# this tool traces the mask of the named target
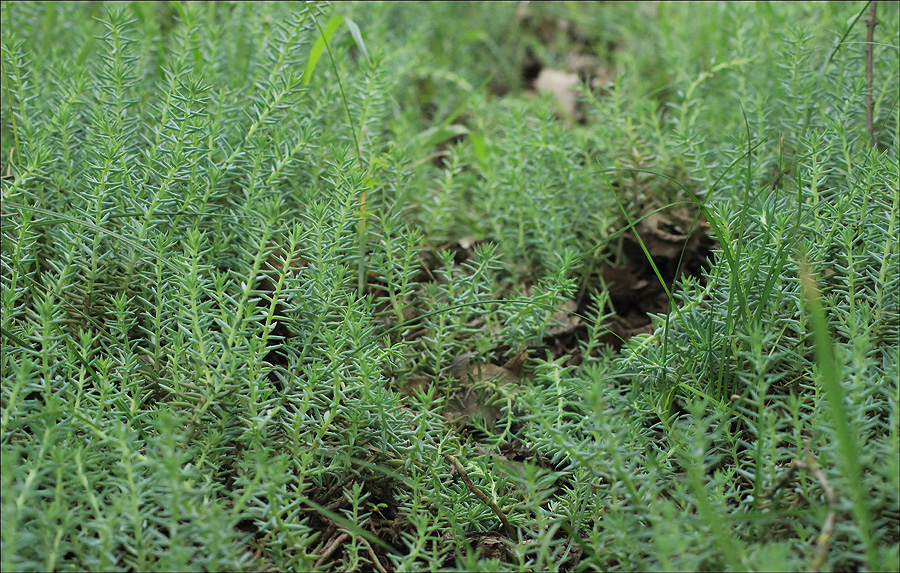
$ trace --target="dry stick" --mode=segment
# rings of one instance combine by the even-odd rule
[[[803,469],[809,470],[817,480],[825,493],[825,497],[830,509],[823,524],[822,530],[816,541],[817,546],[814,557],[807,570],[811,573],[818,573],[824,563],[832,538],[836,521],[836,513],[839,501],[837,493],[831,486],[824,473],[815,461],[808,450],[805,454],[806,461],[795,459],[788,467],[785,473],[772,488],[769,492],[762,494],[764,498],[771,499],[777,491],[783,487],[791,480],[798,470]]]
[[[373,561],[376,567],[380,573],[387,573],[387,571],[384,567],[380,562],[372,547],[366,539],[360,537],[360,541],[367,547],[369,554]]]
[[[804,465],[802,461],[796,459],[788,466],[787,470],[768,492],[761,495],[765,499],[772,499],[775,494],[790,481],[798,470],[804,467]]]
[[[331,555],[344,541],[350,537],[348,533],[343,533],[330,542],[314,565],[317,568],[323,565],[324,563]]]
[[[452,153],[448,150],[443,150],[431,154],[414,162],[410,165],[410,169],[417,167],[417,166],[435,158],[447,156]]]
[[[824,473],[815,461],[809,452],[806,453],[806,467],[810,469],[822,487],[830,510],[826,517],[821,533],[817,539],[817,545],[814,557],[807,570],[812,573],[818,573],[824,563],[832,539],[836,518],[836,509],[838,505],[838,496],[828,481]]]
[[[865,69],[867,87],[866,94],[866,125],[870,143],[870,148],[875,146],[874,133],[874,127],[873,123],[874,119],[873,74],[874,30],[877,23],[876,12],[877,0],[871,0],[869,15],[866,20],[867,28],[866,62]]]
[[[465,469],[459,461],[453,456],[448,454],[444,454],[445,459],[453,466],[469,490],[490,507],[492,511],[496,514],[502,523],[505,532],[509,537],[513,537],[515,532],[505,515],[495,502],[491,501],[483,492],[476,488],[468,476]]]

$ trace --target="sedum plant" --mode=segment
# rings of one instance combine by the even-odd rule
[[[327,523],[353,533],[341,557],[347,569],[369,566],[393,548],[365,526],[371,515],[406,523],[409,504],[434,506],[450,468],[434,473],[442,452],[460,449],[459,435],[443,435],[431,409],[401,400],[400,383],[385,374],[424,368],[434,376],[472,342],[468,318],[483,313],[502,326],[500,346],[517,347],[534,339],[568,289],[566,280],[519,299],[515,309],[496,311],[495,254],[486,247],[478,267],[446,270],[446,281],[418,293],[420,235],[402,219],[395,192],[410,176],[403,150],[387,142],[386,67],[376,47],[358,67],[347,69],[347,44],[316,45],[331,22],[326,5],[177,5],[159,15],[134,6],[4,4],[3,65],[3,235],[3,420],[3,570],[220,570],[316,567],[336,537],[321,537]],[[405,340],[409,324],[382,339],[384,314],[400,325],[418,296],[433,315],[425,345]],[[413,489],[398,506],[394,491],[411,480]],[[57,34],[77,41],[45,51]]]
[[[900,470],[898,171],[897,8],[879,3],[873,67],[873,138],[865,130],[865,5],[558,4],[521,7],[513,4],[73,3],[3,2],[0,105],[0,246],[2,570],[599,570],[898,569]],[[616,306],[603,270],[636,257],[621,245],[629,235],[669,296],[669,308],[618,351],[604,343]],[[668,212],[688,213],[717,246],[703,273],[666,283],[640,221]],[[565,66],[568,49],[595,54],[612,78],[608,85],[579,85],[583,124],[566,123],[549,95],[530,94],[525,68]],[[580,361],[554,349],[566,335],[580,348]]]

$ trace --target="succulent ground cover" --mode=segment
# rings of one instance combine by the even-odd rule
[[[900,17],[895,3],[179,3],[1,3],[0,180],[2,528],[2,571],[217,570],[286,571],[900,570],[900,191]]]

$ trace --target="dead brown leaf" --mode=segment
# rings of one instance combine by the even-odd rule
[[[488,534],[485,535],[477,535],[474,539],[477,551],[480,557],[485,558],[495,558],[508,563],[513,555],[504,538],[496,535]]]
[[[419,375],[411,375],[401,382],[401,391],[408,396],[414,396],[418,390],[427,390],[432,380],[430,377]]]
[[[534,83],[534,87],[540,92],[552,93],[563,116],[570,120],[577,120],[577,93],[576,88],[579,82],[578,74],[544,68],[540,71]]]
[[[546,336],[557,337],[566,335],[575,331],[582,323],[581,317],[574,313],[577,311],[577,303],[573,300],[569,300],[564,303],[562,309],[552,313],[551,318],[555,325],[547,329]]]
[[[501,409],[495,406],[489,405],[499,386],[510,385],[518,385],[520,379],[515,373],[504,367],[491,364],[474,363],[471,359],[477,355],[470,352],[458,356],[450,366],[450,374],[462,382],[465,391],[450,398],[445,415],[450,420],[479,418],[483,419],[488,427],[492,426],[501,417]]]
[[[514,356],[507,361],[503,366],[503,368],[517,375],[521,372],[522,367],[525,361],[528,357],[528,351],[527,348],[521,350]]]

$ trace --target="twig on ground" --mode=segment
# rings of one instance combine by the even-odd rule
[[[323,565],[324,563],[343,542],[350,537],[348,533],[342,533],[331,541],[326,547],[319,559],[316,562],[314,566],[317,568]]]
[[[807,452],[805,465],[813,474],[819,482],[825,493],[826,500],[830,508],[823,525],[822,530],[816,542],[817,546],[814,557],[807,570],[812,573],[817,573],[821,568],[824,563],[832,539],[836,518],[836,511],[838,503],[838,496],[828,481],[824,473],[809,453]]]
[[[368,550],[370,556],[375,566],[380,573],[387,573],[387,571],[384,567],[380,562],[377,556],[368,541],[363,538],[360,538],[361,543],[365,545]]]
[[[814,557],[807,569],[810,573],[816,573],[820,571],[830,547],[836,521],[836,515],[839,499],[837,494],[830,484],[822,470],[815,461],[808,450],[805,454],[805,461],[796,459],[789,465],[787,470],[769,492],[762,494],[764,498],[771,499],[779,489],[783,487],[791,480],[798,470],[803,469],[810,471],[819,483],[823,490],[830,509],[823,524],[822,530],[816,541],[817,546]]]
[[[766,499],[770,499],[783,487],[790,481],[796,473],[798,469],[800,469],[805,466],[802,461],[795,459],[788,467],[786,472],[782,476],[773,486],[768,492],[764,493],[762,497]]]
[[[505,515],[496,503],[490,500],[484,493],[474,486],[461,463],[453,455],[445,454],[444,457],[454,468],[470,491],[491,508],[501,521],[505,532],[508,536],[513,537],[515,532]]]
[[[839,498],[822,470],[815,461],[808,449],[805,453],[805,461],[795,459],[788,467],[785,473],[768,492],[763,494],[763,498],[770,499],[793,478],[798,470],[803,469],[810,471],[822,487],[825,497],[830,509],[823,524],[821,532],[816,541],[817,546],[814,557],[807,569],[810,573],[816,573],[820,571],[830,547],[836,521]]]
[[[411,164],[409,168],[414,168],[426,162],[436,158],[450,155],[451,152],[447,150],[443,150],[431,154],[416,161]]]

